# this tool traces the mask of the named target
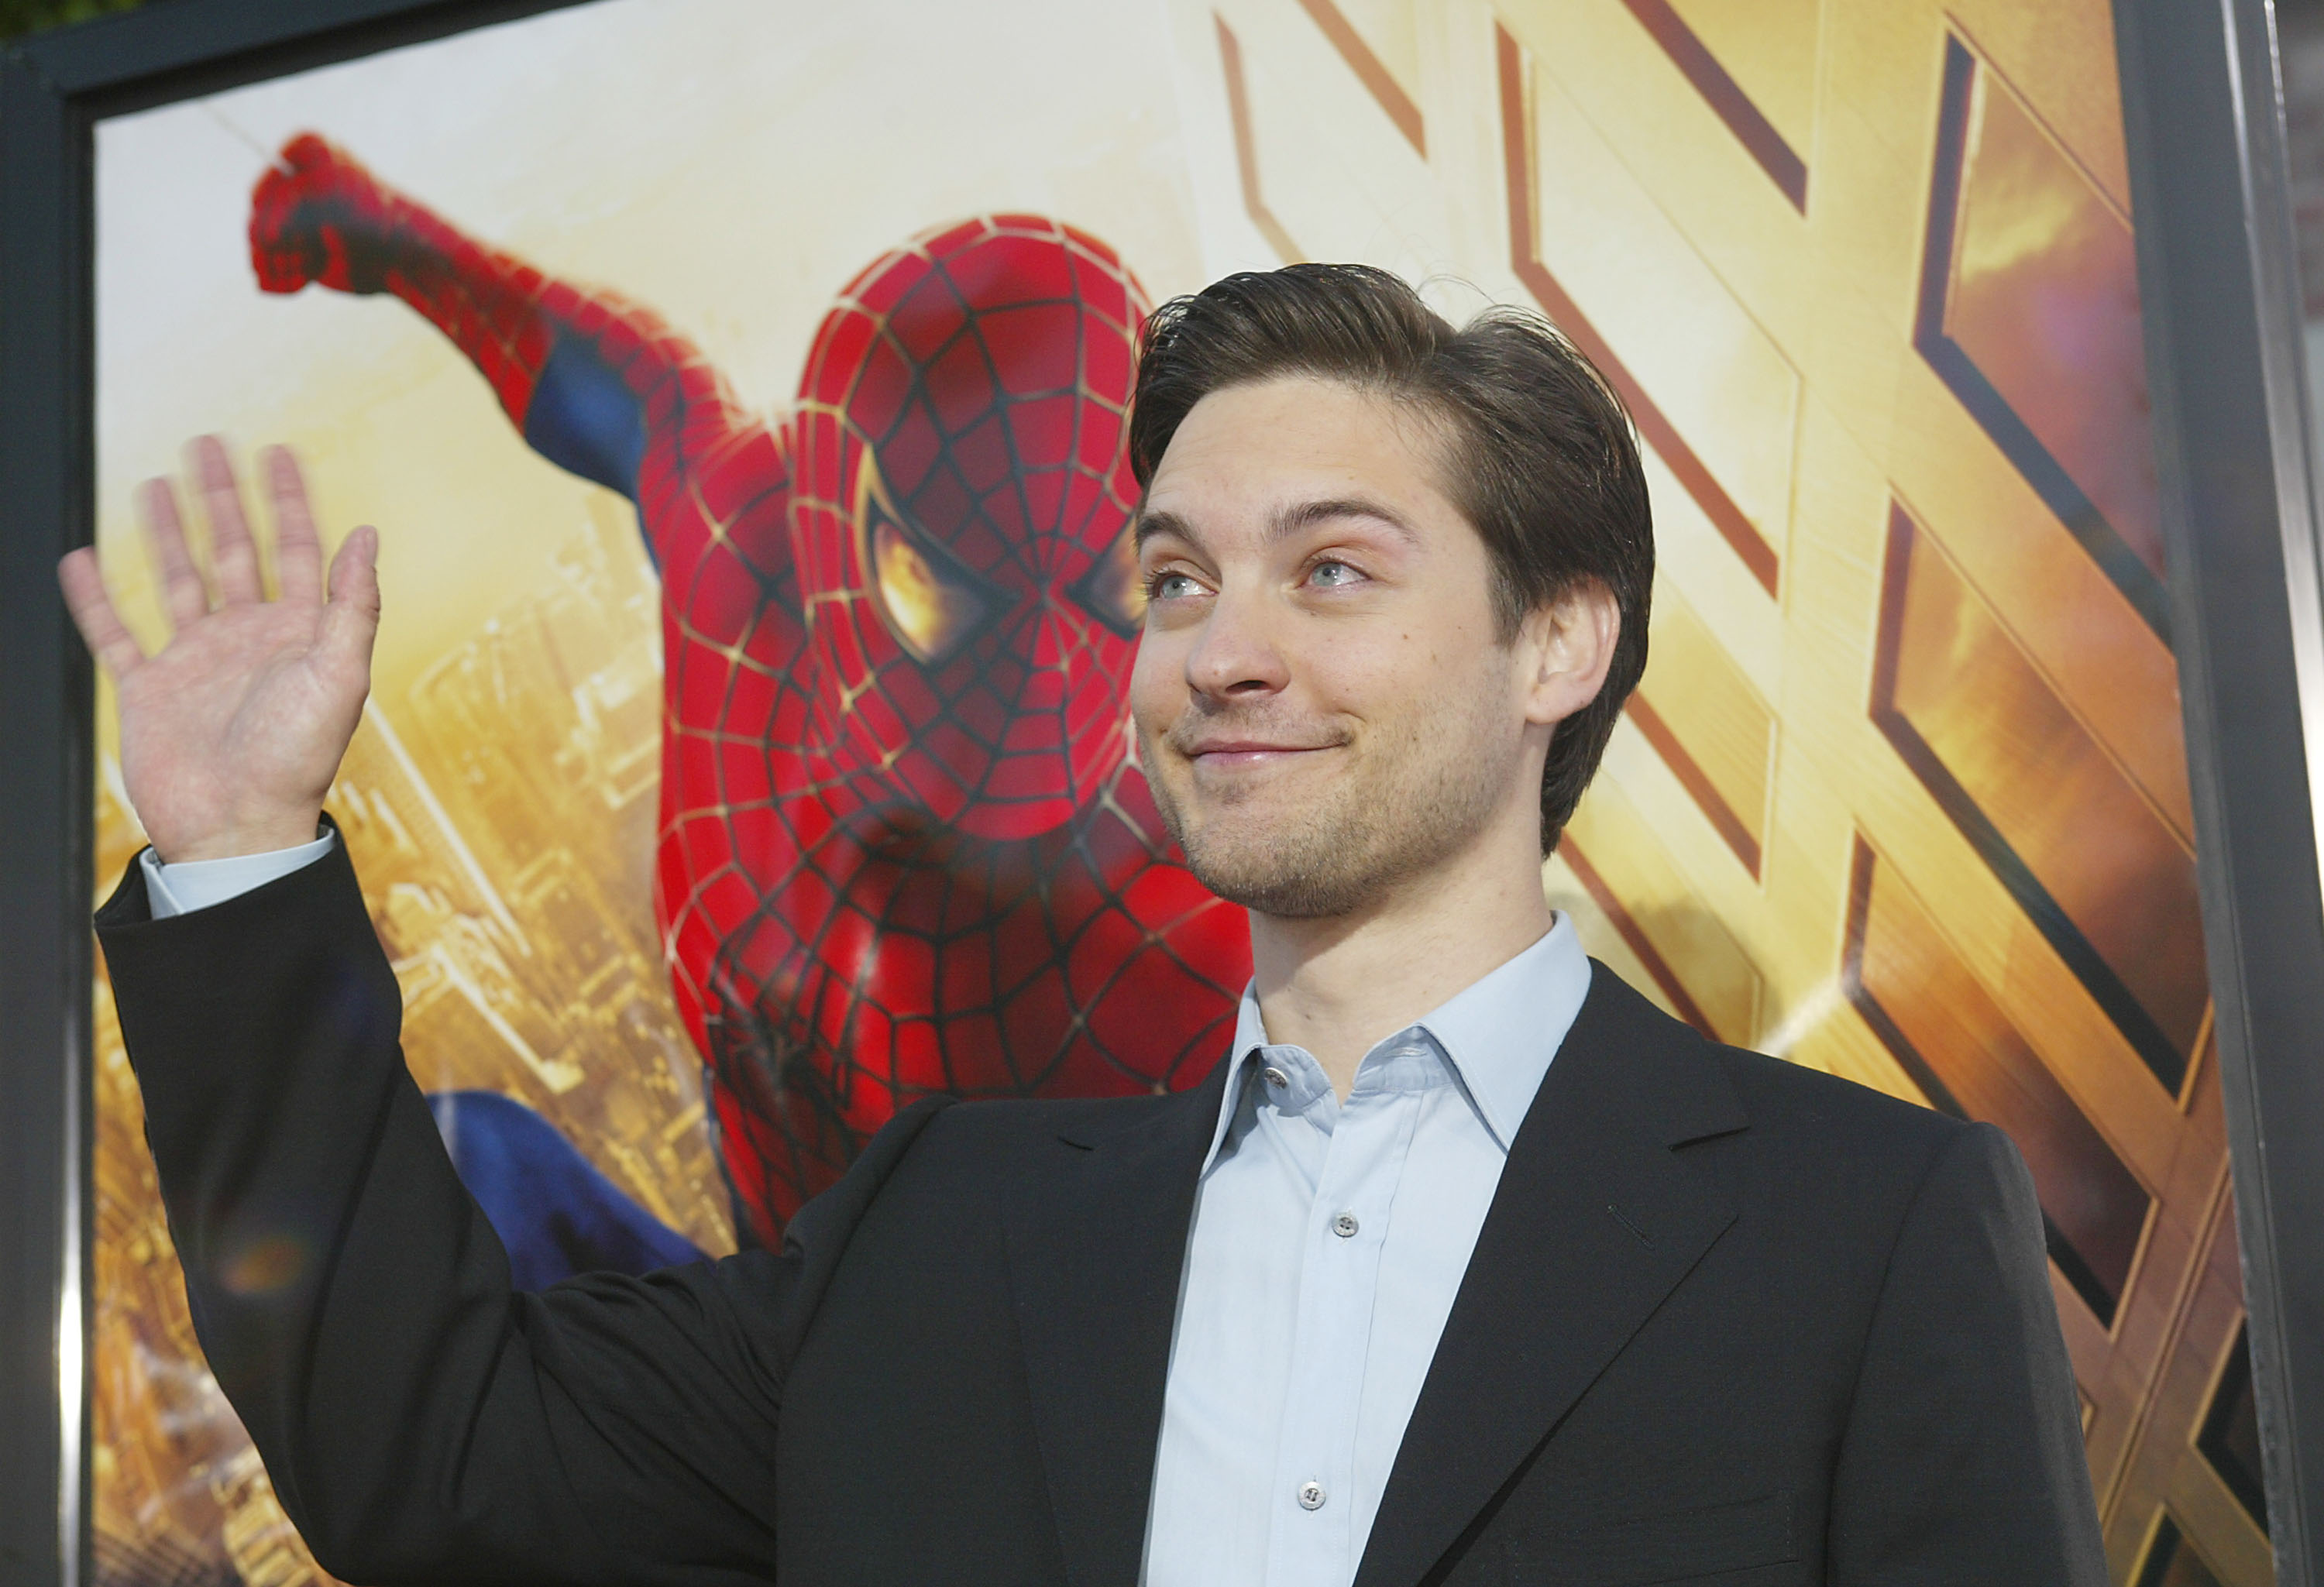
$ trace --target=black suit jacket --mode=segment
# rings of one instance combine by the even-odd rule
[[[97,918],[197,1327],[292,1518],[327,1569],[357,1582],[1129,1584],[1138,1581],[1182,1254],[1225,1069],[1187,1093],[1130,1100],[916,1105],[883,1131],[839,1186],[795,1218],[784,1247],[635,1279],[588,1277],[533,1296],[511,1293],[503,1248],[455,1175],[397,1047],[400,998],[344,853],[192,917],[151,921],[137,866]],[[2032,1186],[2005,1139],[1810,1071],[1703,1041],[1600,969],[1517,1137],[1402,1444],[1357,1584],[2101,1583],[2104,1575],[2070,1373],[2054,1315]]]

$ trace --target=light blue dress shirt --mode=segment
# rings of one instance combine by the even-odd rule
[[[1198,1186],[1174,1331],[1142,1572],[1145,1587],[1348,1587],[1359,1564],[1395,1459],[1515,1137],[1590,987],[1591,967],[1570,919],[1563,915],[1539,941],[1364,1056],[1344,1104],[1308,1051],[1268,1041],[1254,992],[1245,991],[1231,1052],[1235,1062]],[[164,865],[143,854],[153,915],[161,918],[222,902],[320,858],[337,839],[328,835],[299,848],[230,860]]]
[[[150,847],[140,853],[152,918],[168,918],[220,903],[300,869],[328,853],[337,839],[328,832],[309,843],[287,849],[218,860],[163,864]]]
[[[1254,992],[1245,992],[1231,1053],[1235,1063],[1199,1184],[1176,1319],[1144,1559],[1145,1587],[1344,1587],[1353,1579],[1405,1432],[1517,1132],[1590,987],[1591,967],[1569,918],[1560,915],[1549,934],[1438,1009],[1366,1053],[1344,1104],[1307,1050],[1268,1042]]]

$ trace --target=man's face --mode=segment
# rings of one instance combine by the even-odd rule
[[[1537,690],[1532,650],[1497,636],[1486,546],[1442,487],[1438,438],[1420,411],[1336,383],[1294,376],[1214,392],[1188,412],[1153,475],[1139,522],[1139,569],[1149,604],[1130,692],[1144,762],[1164,816],[1197,876],[1218,895],[1278,918],[1346,915],[1469,848],[1492,822],[1526,817],[1537,807],[1539,753],[1527,754],[1527,708]]]

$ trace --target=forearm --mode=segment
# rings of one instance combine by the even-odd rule
[[[134,877],[98,916],[126,1045],[144,1093],[148,1133],[204,1351],[266,1462],[285,1507],[327,1569],[360,1580],[706,1582],[772,1558],[771,1464],[780,1342],[798,1324],[794,1261],[759,1257],[646,1280],[589,1279],[534,1297],[512,1295],[503,1248],[454,1172],[397,1047],[401,998],[342,851],[272,883],[180,919],[147,920],[141,881]]]
[[[475,1407],[511,1303],[497,1242],[451,1171],[397,1053],[401,996],[353,889],[310,868],[285,883],[316,894],[322,908],[281,910],[279,899],[235,898],[186,919],[138,922],[141,886],[130,881],[97,918],[129,1051],[143,1088],[147,1130],[198,1328],[213,1370],[264,1457],[288,1511],[327,1563],[372,1574],[381,1519],[398,1545],[387,1563],[438,1550],[444,1524],[410,1512],[434,1460],[421,1446]],[[420,1426],[379,1424],[421,1407]],[[343,872],[343,853],[322,863]]]
[[[392,292],[429,319],[475,364],[527,444],[549,462],[628,497],[639,510],[650,552],[662,563],[679,549],[664,543],[672,532],[673,483],[689,475],[688,458],[727,448],[737,438],[764,433],[693,344],[650,310],[614,295],[550,278],[522,260],[480,244],[409,198],[389,191],[383,194],[380,239],[374,254],[377,288]],[[780,462],[770,459],[769,484],[780,481]]]
[[[561,346],[568,358],[584,352],[612,374],[641,407],[656,399],[698,355],[688,343],[643,308],[553,279],[517,257],[480,244],[407,196],[391,192],[385,196],[374,254],[377,288],[392,292],[436,326],[483,374],[512,422],[525,431],[543,377]]]
[[[291,138],[253,191],[250,232],[253,267],[263,291],[290,294],[315,283],[346,292],[394,294],[438,328],[477,368],[527,443],[549,461],[631,498],[658,559],[685,555],[692,520],[700,518],[696,461],[715,459],[743,494],[711,511],[742,512],[749,496],[780,490],[786,471],[770,438],[690,343],[651,312],[615,296],[550,279],[525,261],[472,238],[413,198],[382,182],[350,153],[309,133]],[[736,444],[761,446],[764,458],[735,467]]]

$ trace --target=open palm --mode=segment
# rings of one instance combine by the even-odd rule
[[[224,447],[208,437],[192,446],[190,462],[208,523],[215,601],[190,554],[172,486],[160,479],[143,486],[139,502],[174,633],[169,643],[150,657],[123,624],[107,595],[95,549],[75,550],[60,564],[60,581],[80,633],[117,685],[123,777],[128,797],[161,860],[172,863],[272,851],[312,840],[322,804],[363,711],[379,613],[375,532],[365,526],[351,532],[325,574],[320,547],[297,466],[286,450],[272,447],[262,459],[275,528],[276,599],[265,598],[257,549]]]

